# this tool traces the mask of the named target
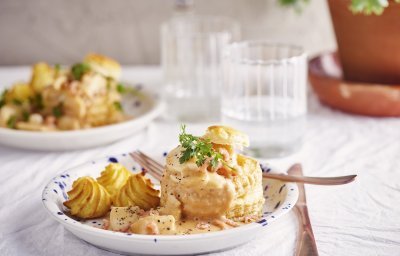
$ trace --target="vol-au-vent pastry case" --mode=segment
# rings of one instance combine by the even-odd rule
[[[167,155],[165,172],[161,184],[162,191],[161,204],[167,212],[170,209],[179,209],[175,216],[182,216],[193,218],[217,218],[226,217],[235,221],[243,221],[250,218],[257,219],[261,214],[261,210],[264,202],[262,186],[262,176],[261,169],[257,161],[251,158],[235,152],[235,148],[241,148],[249,144],[247,135],[240,132],[229,127],[217,126],[213,126],[208,128],[203,138],[210,141],[216,151],[222,154],[224,161],[224,165],[218,166],[218,168],[210,168],[206,163],[199,167],[196,163],[196,158],[192,158],[188,162],[181,164],[179,160],[182,152],[182,146],[178,146]]]

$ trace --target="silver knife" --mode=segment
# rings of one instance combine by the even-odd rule
[[[299,193],[299,197],[294,209],[299,221],[299,227],[298,238],[296,243],[295,256],[313,256],[318,255],[318,252],[311,224],[309,217],[308,210],[306,202],[306,198],[304,185],[302,183],[298,183]],[[291,175],[303,176],[301,164],[295,164],[288,169],[288,174]]]

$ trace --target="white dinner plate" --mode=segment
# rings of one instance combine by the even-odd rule
[[[296,183],[291,183],[265,179],[263,180],[265,202],[263,210],[263,217],[257,222],[226,230],[200,234],[168,236],[156,235],[142,235],[117,232],[101,229],[103,219],[79,220],[74,219],[64,214],[66,209],[62,204],[68,197],[66,192],[70,190],[72,185],[73,181],[79,177],[87,175],[95,178],[99,176],[104,167],[111,162],[119,162],[133,172],[141,172],[141,167],[127,154],[123,154],[116,156],[111,156],[84,164],[63,172],[63,173],[53,178],[45,188],[42,195],[42,199],[44,206],[50,215],[67,229],[78,237],[89,243],[106,250],[125,254],[178,255],[205,253],[229,249],[245,243],[253,239],[258,235],[272,223],[290,211],[295,204],[298,198],[298,189]],[[262,165],[263,171],[274,173],[281,173],[277,170],[267,165]]]
[[[81,149],[103,145],[117,141],[130,135],[144,128],[154,119],[162,113],[164,105],[157,95],[141,87],[139,95],[128,94],[123,97],[122,104],[125,113],[132,118],[123,122],[104,126],[87,129],[71,131],[61,131],[41,132],[18,130],[4,128],[0,128],[0,144],[18,148],[34,150],[50,151],[73,150]]]

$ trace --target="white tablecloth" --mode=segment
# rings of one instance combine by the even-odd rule
[[[302,162],[306,175],[325,176],[343,175],[355,173],[359,175],[356,182],[347,185],[330,187],[306,186],[310,215],[320,255],[400,255],[400,176],[400,119],[359,117],[345,114],[322,107],[310,93],[309,104],[308,129],[305,138],[305,144],[300,152],[290,157],[269,161],[281,168],[286,168],[294,162]],[[87,150],[57,153],[47,152],[34,152],[9,148],[0,146],[0,256],[11,255],[115,255],[81,241],[48,216],[41,204],[41,192],[46,183],[56,174],[68,168],[95,158],[129,151],[140,148],[157,155],[175,146],[179,127],[177,123],[165,123],[158,120],[141,132],[123,141],[106,146]],[[292,255],[296,238],[297,224],[294,214],[290,214],[271,225],[266,232],[250,243],[229,251],[217,253],[212,255]],[[124,80],[142,82],[155,88],[160,84],[160,69],[154,68],[137,67],[124,69]],[[30,71],[26,68],[0,68],[0,82],[2,87],[9,86],[13,81],[28,79]],[[209,124],[189,124],[190,130],[200,134]]]

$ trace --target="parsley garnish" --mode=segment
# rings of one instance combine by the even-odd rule
[[[31,99],[30,97],[30,101],[34,109],[35,108],[37,110],[42,110],[44,107],[43,100],[41,94],[35,94]]]
[[[28,111],[24,111],[22,112],[23,120],[24,121],[28,121],[29,119],[30,114],[29,113]]]
[[[15,115],[14,115],[10,117],[7,122],[7,127],[11,128],[11,129],[15,128],[15,126],[17,119]]]
[[[181,129],[181,133],[179,136],[179,141],[181,145],[184,149],[181,153],[183,153],[179,159],[180,165],[188,161],[193,158],[196,158],[196,165],[200,167],[204,164],[207,159],[211,158],[209,165],[213,168],[217,166],[219,161],[223,160],[222,154],[214,150],[212,144],[210,140],[191,135],[186,133],[186,126],[182,124]]]
[[[62,104],[59,104],[59,105],[53,108],[52,110],[53,114],[56,118],[60,118],[62,115]]]
[[[127,91],[125,86],[123,84],[119,83],[118,85],[117,83],[117,91],[122,94],[126,92]]]
[[[7,95],[8,91],[9,90],[5,89],[0,96],[0,108],[6,104],[6,99],[5,99],[6,97],[6,93]]]
[[[105,78],[106,80],[106,85],[108,92],[111,88],[111,85],[113,84],[111,84],[113,79],[111,77],[107,77]]]
[[[119,93],[123,94],[127,94],[129,93],[138,97],[141,96],[141,95],[138,89],[128,86],[123,85],[125,84],[120,83],[118,85],[117,83],[116,89]]]
[[[59,76],[58,75],[61,69],[61,65],[59,64],[55,64],[54,68],[55,72],[55,76]]]
[[[90,71],[90,66],[84,63],[78,63],[74,65],[73,65],[71,69],[71,73],[74,79],[77,80],[81,80],[82,76],[89,71]]]
[[[114,101],[114,107],[119,111],[123,111],[123,108],[120,102],[116,101],[115,103]]]
[[[13,104],[18,106],[22,105],[22,102],[21,101],[17,99],[13,99],[12,102],[15,103]]]

